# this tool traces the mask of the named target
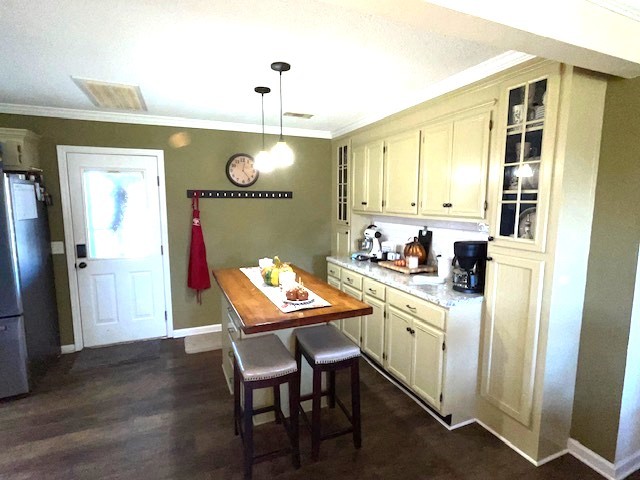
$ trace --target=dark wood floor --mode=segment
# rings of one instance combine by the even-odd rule
[[[241,443],[232,433],[232,400],[222,376],[220,351],[185,355],[182,340],[163,340],[104,348],[63,356],[39,383],[32,395],[21,399],[0,402],[0,478],[4,480],[47,479],[212,479],[229,480],[242,478]],[[449,432],[363,361],[361,379],[362,385],[363,449],[355,452],[348,436],[323,442],[320,461],[310,462],[310,443],[308,434],[302,429],[302,469],[293,471],[288,456],[254,466],[255,479],[442,479],[602,479],[599,475],[568,455],[537,469],[477,424]],[[285,441],[284,433],[272,425],[257,427],[258,447]],[[640,480],[640,474],[636,474],[629,479]]]

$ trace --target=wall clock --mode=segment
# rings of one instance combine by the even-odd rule
[[[252,156],[243,153],[239,153],[231,156],[227,162],[225,172],[230,182],[239,187],[247,187],[253,185],[257,180],[259,176],[259,172],[254,167],[254,160]]]

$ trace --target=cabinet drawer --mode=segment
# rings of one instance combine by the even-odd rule
[[[363,276],[346,269],[342,269],[341,275],[341,279],[343,283],[343,285],[347,285],[358,290],[362,290]]]
[[[378,299],[384,301],[386,297],[386,287],[385,285],[364,276],[363,283],[363,292],[365,295],[369,295]]]
[[[411,295],[389,288],[387,292],[388,303],[402,311],[410,314],[418,318],[439,329],[444,330],[446,322],[446,310],[428,302]]]
[[[336,265],[331,263],[327,263],[327,275],[335,278],[340,279],[341,275],[341,267],[336,266]]]

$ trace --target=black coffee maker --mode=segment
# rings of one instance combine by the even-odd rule
[[[460,292],[467,293],[483,293],[484,289],[485,273],[487,253],[487,241],[459,241],[454,243],[453,274],[453,289]]]

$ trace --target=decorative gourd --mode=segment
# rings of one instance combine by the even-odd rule
[[[271,266],[263,268],[261,271],[262,276],[266,284],[272,286],[279,286],[280,273],[287,271],[293,271],[290,265],[281,261],[277,255],[273,259],[275,263]]]
[[[427,253],[424,248],[419,242],[417,237],[414,237],[414,241],[406,244],[404,250],[404,254],[405,258],[411,256],[418,257],[418,264],[425,264],[427,259]]]

